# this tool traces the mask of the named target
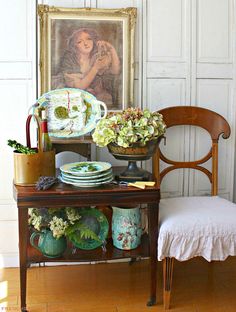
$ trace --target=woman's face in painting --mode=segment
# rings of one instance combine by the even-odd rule
[[[93,47],[93,40],[89,34],[85,32],[82,32],[78,34],[75,41],[75,45],[77,49],[78,49],[81,54],[88,54],[92,51]]]

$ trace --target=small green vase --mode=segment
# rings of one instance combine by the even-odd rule
[[[40,232],[35,232],[31,234],[30,241],[31,245],[40,251],[45,257],[52,258],[60,257],[64,252],[66,250],[67,244],[66,238],[63,235],[62,237],[58,239],[54,238],[52,232],[49,230],[45,229]],[[39,237],[37,244],[35,244],[35,237]]]
[[[136,248],[140,245],[141,241],[142,230],[141,221],[141,213],[139,207],[133,208],[128,208],[112,207],[113,211],[112,220],[112,237],[114,246],[120,249],[126,250],[130,250]]]

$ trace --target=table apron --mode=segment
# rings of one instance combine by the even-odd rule
[[[42,197],[44,196],[37,197],[33,196],[29,196],[22,198],[17,198],[17,204],[18,208],[35,207],[45,207],[49,206],[58,207],[64,207],[65,205],[69,205],[74,207],[78,207],[88,205],[118,205],[122,202],[122,205],[129,204],[144,204],[159,203],[159,192],[150,193],[146,196],[140,192],[140,194],[135,193],[133,194],[122,193],[112,194],[93,194],[93,196],[84,195],[70,195],[72,194],[66,195],[65,194],[59,195],[52,195],[49,197]]]

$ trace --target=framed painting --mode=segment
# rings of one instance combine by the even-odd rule
[[[134,61],[134,33],[137,11],[137,9],[132,7],[121,9],[65,8],[53,7],[45,5],[38,5],[38,13],[40,21],[40,54],[41,94],[51,90],[65,88],[76,88],[85,90],[91,93],[99,100],[105,103],[110,111],[121,110],[133,105]]]

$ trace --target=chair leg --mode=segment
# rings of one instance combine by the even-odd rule
[[[164,310],[169,309],[170,305],[170,299],[172,282],[173,270],[174,258],[172,258],[166,257],[163,261],[163,279],[164,285],[163,294]]]

